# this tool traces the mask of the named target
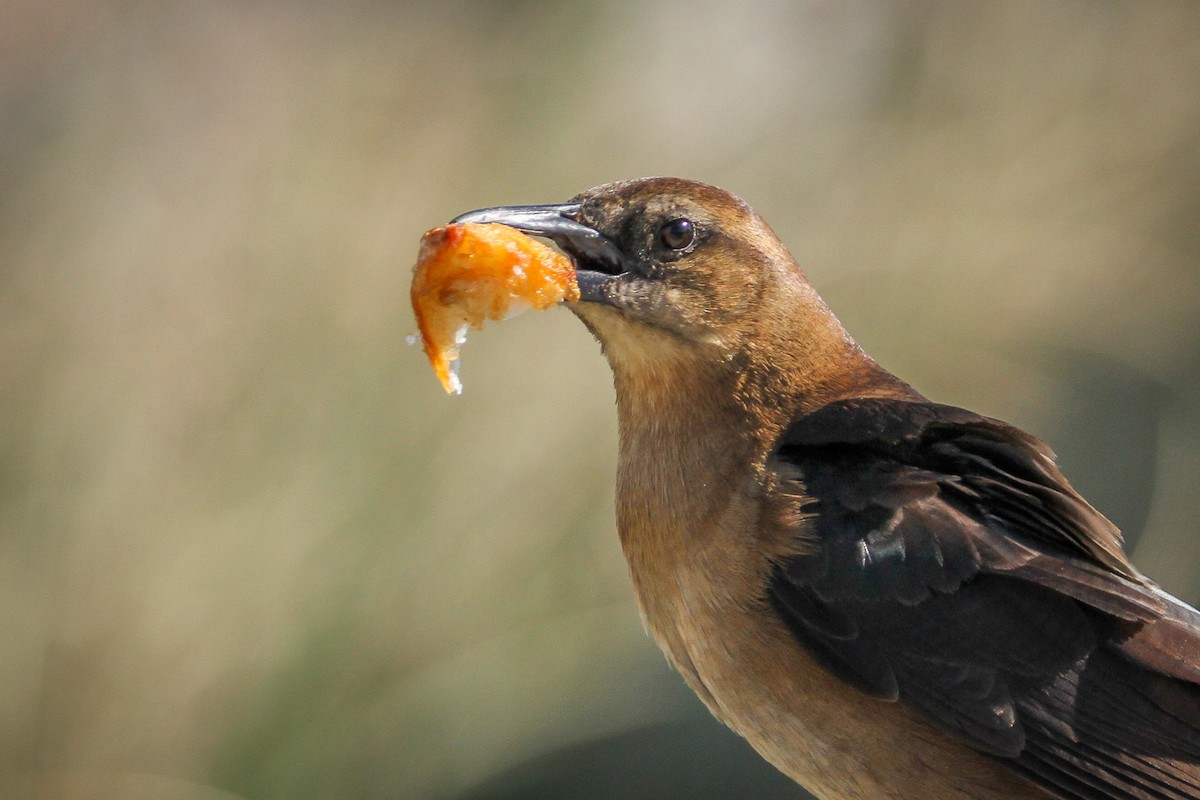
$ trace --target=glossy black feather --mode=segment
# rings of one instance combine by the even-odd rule
[[[773,607],[801,642],[837,675],[878,697],[902,701],[953,735],[1004,761],[1039,785],[1072,800],[1175,800],[1200,797],[1200,614],[1143,579],[1123,555],[1118,531],[1070,487],[1042,442],[1012,427],[964,410],[923,402],[865,399],[837,402],[795,422],[782,436],[773,458],[788,495],[799,498],[805,550],[777,564],[767,592]]]

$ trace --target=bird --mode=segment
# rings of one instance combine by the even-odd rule
[[[643,622],[672,665],[715,716],[748,741],[764,758],[822,800],[991,800],[1052,797],[1067,800],[1177,800],[1200,797],[1200,612],[1161,589],[1130,564],[1118,529],[1071,487],[1045,442],[1003,421],[930,400],[877,363],[852,339],[770,227],[746,202],[721,188],[680,178],[645,178],[600,185],[560,204],[493,207],[460,215],[454,222],[502,223],[551,240],[573,260],[582,298],[570,308],[599,342],[613,374],[619,435],[615,501],[617,528]]]

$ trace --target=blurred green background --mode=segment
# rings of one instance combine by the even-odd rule
[[[934,398],[1009,419],[1050,440],[1075,484],[1125,529],[1138,565],[1184,599],[1200,599],[1200,320],[1200,3],[587,2],[101,2],[4,0],[0,19],[0,795],[35,798],[799,798],[803,796],[706,715],[642,633],[612,527],[615,421],[608,370],[591,338],[565,310],[526,316],[472,337],[463,362],[464,396],[445,397],[416,347],[406,289],[420,233],[472,207],[562,200],[596,183],[667,173],[713,182],[743,195],[770,221],[849,328],[875,357]]]

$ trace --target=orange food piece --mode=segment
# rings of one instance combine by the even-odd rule
[[[411,298],[425,351],[436,374],[448,393],[460,393],[462,388],[457,373],[459,352],[469,328],[481,329],[485,321],[506,319],[530,308],[544,310],[564,300],[575,303],[580,297],[573,266],[567,257],[531,237],[505,225],[464,223],[432,229],[423,236],[411,288]]]

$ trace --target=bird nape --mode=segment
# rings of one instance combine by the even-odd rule
[[[680,179],[654,178],[602,185],[559,205],[493,208],[461,216],[457,222],[500,222],[554,240],[575,262],[582,299],[571,308],[598,339],[614,373],[619,429],[616,521],[644,620],[672,664],[713,712],[781,770],[824,800],[1060,797],[1075,800],[1200,798],[1200,614],[1143,577],[1126,558],[1118,530],[1072,488],[1042,441],[998,420],[931,402],[867,356],[844,330],[767,224],[746,203],[719,188]]]

